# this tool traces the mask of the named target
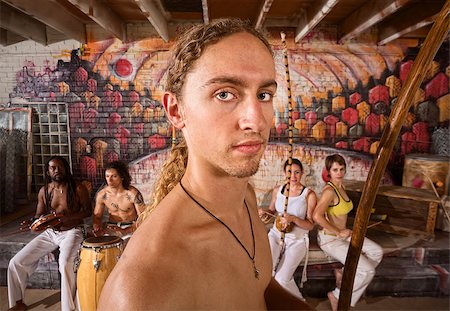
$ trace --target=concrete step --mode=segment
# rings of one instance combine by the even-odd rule
[[[415,259],[402,257],[389,256],[384,258],[377,268],[375,276],[366,291],[366,296],[402,296],[406,297],[411,296],[433,296],[448,295],[448,265],[439,265],[445,271],[439,271],[430,265],[421,265],[415,262]],[[336,288],[335,282],[334,269],[343,267],[340,263],[332,263],[334,264],[313,265],[308,267],[307,273],[308,279],[302,290],[303,296],[321,298],[326,297],[326,293]],[[302,266],[296,272],[294,276],[298,286],[301,278]]]

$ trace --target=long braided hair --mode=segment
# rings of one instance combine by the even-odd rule
[[[45,203],[47,212],[51,212],[51,204],[53,193],[48,191],[48,186],[52,181],[49,175],[48,176],[49,170],[49,163],[52,161],[58,161],[63,164],[65,172],[65,180],[67,184],[68,191],[66,193],[66,200],[69,210],[76,210],[77,206],[79,208],[78,204],[76,204],[76,182],[71,172],[70,166],[66,159],[60,156],[52,156],[47,162],[45,166],[45,172],[46,172],[44,184],[45,198]]]
[[[173,93],[180,99],[186,76],[193,66],[196,61],[201,57],[206,48],[233,34],[244,32],[254,35],[264,43],[270,53],[274,55],[269,43],[263,34],[251,26],[249,22],[236,19],[218,19],[209,24],[195,25],[181,35],[174,46],[168,70],[166,85],[166,91]],[[140,216],[138,222],[141,223],[161,201],[179,182],[184,175],[188,159],[188,150],[185,140],[181,138],[178,144],[173,147],[170,155],[165,162],[158,178],[154,185],[154,187],[151,197],[151,202]]]

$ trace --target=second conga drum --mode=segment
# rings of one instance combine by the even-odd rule
[[[121,238],[114,236],[103,236],[101,237],[90,237],[83,241],[79,254],[78,263],[77,282],[78,296],[81,311],[96,311],[101,291],[109,275],[121,256],[123,241]]]

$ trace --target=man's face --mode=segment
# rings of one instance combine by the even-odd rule
[[[225,38],[217,43],[206,48],[202,56],[195,62],[191,71],[187,74],[180,101],[185,126],[182,131],[189,147],[189,161],[194,161],[217,175],[230,175],[236,177],[248,177],[254,174],[258,169],[260,160],[268,140],[273,116],[273,96],[276,90],[274,59],[264,44],[254,36],[247,33],[238,33]]]
[[[108,185],[108,186],[113,187],[119,187],[122,183],[122,179],[116,169],[107,169],[105,172],[105,178]]]
[[[60,160],[56,159],[55,160],[51,160],[49,163],[48,174],[51,180],[57,182],[61,182],[66,180],[66,174],[64,165]]]

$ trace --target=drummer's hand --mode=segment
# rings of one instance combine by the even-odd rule
[[[105,234],[105,230],[103,230],[102,226],[101,226],[97,224],[93,224],[93,230],[94,236],[103,236]]]
[[[133,227],[123,228],[120,227],[112,224],[108,224],[107,227],[107,229],[114,231],[114,232],[117,236],[122,237],[133,232]]]

